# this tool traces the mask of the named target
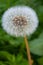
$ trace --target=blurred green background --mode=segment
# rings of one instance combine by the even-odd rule
[[[4,12],[9,8],[13,6],[22,5],[24,5],[29,6],[35,10],[39,19],[39,25],[37,29],[34,34],[31,35],[33,36],[27,37],[29,44],[32,58],[34,61],[33,65],[43,65],[43,0],[0,0],[0,65],[28,65],[28,62],[26,50],[24,40],[25,39],[21,37],[15,38],[17,37],[13,37],[7,34],[3,29],[1,25],[2,23],[1,19]],[[22,41],[21,42],[21,40],[22,40]]]

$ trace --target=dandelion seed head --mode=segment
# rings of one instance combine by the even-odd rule
[[[25,34],[29,36],[31,34],[36,30],[38,26],[38,21],[39,23],[38,18],[36,13],[32,8],[25,6],[17,6],[9,8],[7,11],[6,10],[2,17],[2,26],[5,31],[9,34],[13,36],[24,36]]]

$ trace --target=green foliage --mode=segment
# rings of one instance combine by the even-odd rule
[[[38,61],[39,65],[43,65],[43,57],[42,57],[38,59]]]
[[[30,49],[32,53],[42,56],[41,55],[43,56],[43,34],[42,32],[38,39],[36,39],[30,42]]]
[[[0,61],[0,65],[9,65],[7,64],[12,65],[18,65],[16,64],[21,65],[28,65],[28,61],[26,59],[25,60],[21,54],[17,55],[17,57],[16,57],[12,54],[9,53],[5,51],[0,51],[0,60],[3,60],[1,61]]]
[[[33,65],[43,65],[43,0],[0,0],[0,65],[28,65],[27,55],[25,45],[24,39],[21,37],[15,38],[17,37],[13,37],[7,34],[3,29],[1,25],[2,23],[1,19],[4,12],[10,7],[17,5],[24,5],[29,6],[35,10],[38,16],[39,20],[39,24],[38,28],[34,34],[32,36],[28,37],[29,45],[30,45],[30,49],[32,57],[32,58],[34,61]],[[42,57],[41,58],[41,56],[42,56]]]

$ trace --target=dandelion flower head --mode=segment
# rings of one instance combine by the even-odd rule
[[[9,8],[7,11],[6,10],[2,17],[2,26],[5,31],[9,34],[13,36],[24,36],[25,34],[29,36],[31,34],[35,31],[38,25],[38,18],[35,11],[31,8],[26,6],[17,6]]]

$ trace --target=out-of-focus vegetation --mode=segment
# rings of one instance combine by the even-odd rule
[[[34,61],[33,65],[43,65],[43,0],[0,0],[0,65],[28,65],[28,62],[26,50],[24,40],[22,37],[17,37],[19,38],[13,37],[11,36],[6,33],[3,29],[1,25],[2,23],[1,19],[4,12],[5,11],[10,7],[20,5],[24,5],[29,6],[35,10],[39,19],[39,25],[37,29],[34,34],[31,35],[33,36],[27,37],[29,42],[31,54],[32,58]]]

